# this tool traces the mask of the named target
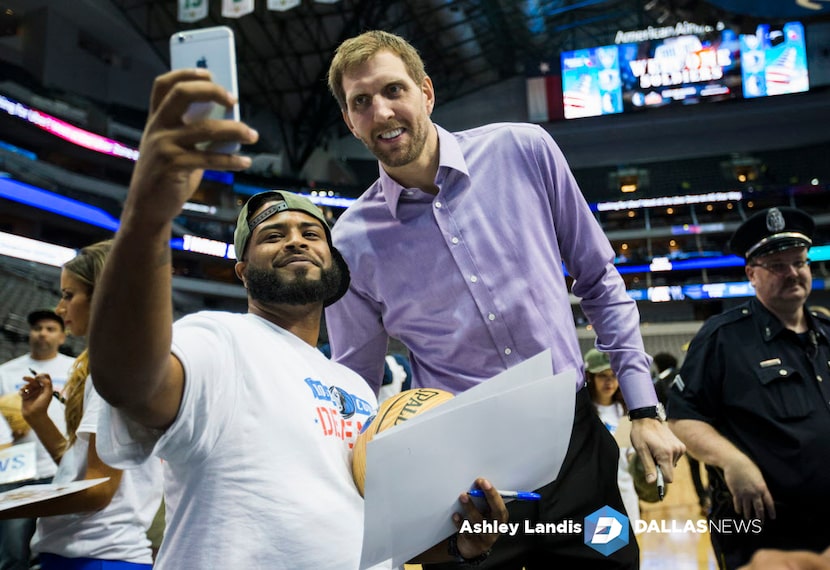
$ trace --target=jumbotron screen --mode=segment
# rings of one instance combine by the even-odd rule
[[[809,87],[804,29],[801,23],[791,22],[779,27],[759,24],[753,34],[739,34],[724,26],[699,26],[686,23],[663,29],[650,29],[638,32],[618,33],[618,44],[563,52],[560,57],[564,117],[568,119],[628,112],[657,107],[697,104],[701,102],[740,98],[752,98],[807,91]]]

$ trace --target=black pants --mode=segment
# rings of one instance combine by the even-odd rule
[[[516,536],[502,535],[495,544],[491,556],[479,567],[489,570],[547,570],[554,568],[573,569],[639,569],[639,548],[629,523],[629,544],[606,557],[585,544],[584,529],[585,517],[607,505],[621,513],[626,513],[619,491],[617,477],[619,449],[614,439],[599,419],[591,402],[586,388],[577,393],[574,423],[567,453],[557,479],[539,490],[543,498],[538,502],[515,501],[508,504],[510,521],[519,523],[522,530],[527,520],[532,528],[538,522],[558,523],[570,520],[583,526],[583,532],[530,534],[519,531]],[[447,570],[459,567],[457,563],[424,565],[425,570]]]
[[[771,548],[784,550],[807,550],[822,553],[830,543],[830,525],[824,509],[825,505],[820,502],[813,506],[789,507],[785,505],[776,504],[776,519],[749,524],[745,521],[741,528],[735,521],[742,521],[742,517],[734,511],[732,498],[720,472],[713,468],[709,468],[710,486],[712,493],[712,509],[709,517],[711,541],[720,570],[732,570],[747,564],[755,552],[762,548]]]

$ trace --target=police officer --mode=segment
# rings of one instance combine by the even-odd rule
[[[779,207],[761,211],[745,221],[731,238],[730,249],[745,259],[745,271],[757,297],[706,322],[690,344],[684,363],[669,393],[669,425],[696,458],[710,466],[713,508],[709,516],[712,543],[721,568],[736,568],[746,563],[760,547],[822,551],[830,544],[830,470],[826,466],[830,453],[830,318],[806,311],[805,303],[811,291],[812,279],[807,255],[815,225],[810,216],[795,208]]]

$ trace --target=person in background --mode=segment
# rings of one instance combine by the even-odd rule
[[[653,380],[658,399],[665,405],[668,397],[668,388],[677,371],[678,361],[673,355],[666,352],[661,352],[653,355],[653,364],[656,370],[656,373]]]
[[[559,148],[541,126],[528,124],[493,124],[453,134],[430,121],[437,95],[418,52],[404,38],[382,31],[369,31],[340,44],[329,68],[328,83],[349,129],[379,160],[380,178],[339,218],[333,229],[333,240],[351,268],[352,282],[348,293],[325,311],[333,358],[360,374],[377,391],[380,387],[389,338],[399,339],[408,350],[413,372],[412,388],[429,387],[460,393],[549,348],[554,372],[577,369],[575,422],[571,434],[560,434],[569,450],[557,479],[543,488],[541,504],[528,505],[516,500],[508,506],[513,521],[557,522],[566,517],[585,517],[606,505],[624,510],[616,479],[619,449],[596,415],[584,385],[582,353],[577,339],[563,265],[575,280],[573,291],[598,334],[597,348],[609,353],[633,420],[632,438],[652,483],[659,463],[668,482],[685,448],[665,426],[651,380],[649,356],[644,352],[637,309],[613,263],[614,252],[589,208]],[[597,565],[632,569],[639,564],[636,540],[606,557],[587,546],[579,535],[519,534],[501,537],[484,567],[506,568]]]
[[[326,358],[317,348],[324,305],[336,302],[348,287],[349,269],[331,242],[329,227],[322,212],[307,198],[285,191],[268,191],[253,196],[240,211],[234,236],[235,270],[248,292],[248,312],[200,311],[173,323],[170,236],[173,220],[199,187],[203,168],[238,171],[251,165],[250,157],[212,153],[196,148],[200,141],[256,142],[257,133],[239,121],[209,120],[185,123],[181,116],[191,103],[210,101],[226,106],[234,104],[231,94],[211,81],[206,69],[172,71],[157,78],[151,96],[150,113],[116,237],[93,307],[89,341],[94,384],[108,403],[100,422],[99,452],[110,464],[128,466],[154,455],[164,460],[167,527],[156,564],[157,570],[186,568],[357,569],[363,536],[363,502],[351,474],[351,450],[362,426],[378,408],[373,392],[358,375]],[[457,556],[476,557],[487,551],[499,534],[458,534],[423,556],[428,560],[454,560]],[[506,507],[493,486],[480,478],[493,521],[506,521]],[[463,516],[477,523],[484,517],[466,493],[459,496]],[[453,513],[457,526],[462,524],[462,513]]]
[[[60,353],[58,348],[66,342],[65,322],[51,309],[38,309],[29,313],[26,318],[29,325],[29,353],[11,360],[0,366],[0,395],[19,399],[18,392],[26,383],[23,377],[32,375],[32,371],[50,375],[54,391],[62,392],[74,358]],[[0,520],[0,570],[28,570],[31,562],[30,542],[35,530],[35,518],[20,519]],[[57,465],[33,431],[26,429],[20,438],[15,440],[15,444],[36,443],[36,474],[34,479],[0,485],[0,492],[11,490],[25,484],[41,484],[50,483],[57,469]],[[60,433],[65,435],[64,405],[56,398],[49,400],[48,415]]]
[[[751,216],[737,228],[730,241],[730,249],[745,259],[745,272],[756,293],[753,299],[708,320],[692,340],[669,400],[670,425],[695,457],[709,466],[712,507],[709,519],[716,523],[710,537],[721,568],[736,568],[746,563],[759,548],[811,550],[818,553],[826,548],[830,534],[830,520],[819,506],[830,504],[830,472],[825,465],[830,446],[830,318],[805,309],[813,283],[808,256],[815,225],[812,217],[800,210],[783,206],[766,209]],[[732,525],[743,518],[753,522],[749,532],[734,533]]]
[[[675,385],[674,380],[678,371],[678,361],[672,354],[662,352],[654,355],[653,363],[657,371],[654,382],[658,396],[664,404],[667,404],[668,392]],[[711,506],[708,489],[703,483],[701,472],[705,468],[699,461],[689,454],[686,455],[694,488],[697,496],[701,514],[706,517]]]
[[[616,375],[613,371],[607,354],[595,349],[591,349],[584,355],[588,389],[593,403],[602,422],[611,434],[615,434],[621,421],[628,421],[626,408]],[[620,493],[627,513],[630,519],[640,519],[639,500],[629,468],[630,461],[636,452],[632,447],[621,446],[617,476]]]
[[[38,517],[36,531],[31,543],[32,552],[38,555],[42,570],[108,570],[149,569],[152,565],[150,543],[145,534],[161,500],[161,465],[156,459],[134,469],[119,471],[103,463],[96,452],[97,422],[102,403],[89,380],[89,351],[85,350],[75,360],[65,387],[66,437],[48,415],[50,404],[56,397],[50,375],[39,371],[24,377],[26,383],[20,390],[23,416],[58,466],[54,483],[107,478],[105,482],[75,493],[0,512],[2,518]],[[96,286],[110,248],[110,242],[101,242],[82,249],[78,255],[64,265],[61,274],[61,299],[56,310],[74,336],[83,337],[87,334],[91,301],[96,295]]]

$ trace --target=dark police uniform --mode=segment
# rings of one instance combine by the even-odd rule
[[[732,498],[720,469],[709,468],[712,503],[710,532],[720,568],[736,568],[748,562],[754,552],[761,548],[824,550],[830,543],[830,470],[826,466],[830,457],[830,318],[805,311],[808,330],[800,335],[787,328],[757,298],[707,321],[692,341],[683,365],[670,390],[668,415],[672,419],[698,420],[708,424],[750,458],[760,470],[775,503],[776,519],[737,528],[743,517],[734,512]],[[810,247],[815,223],[809,215],[795,208],[780,207],[758,212],[745,221],[730,239],[730,249],[752,264],[756,258],[791,248]]]
[[[777,517],[774,521],[767,519],[760,534],[712,532],[712,538],[720,563],[730,568],[747,562],[754,551],[763,546],[768,548],[824,550],[830,543],[830,470],[827,466],[830,457],[830,319],[820,314],[810,314],[810,332],[800,335],[788,329],[757,300],[753,300],[711,319],[703,326],[692,342],[669,399],[669,418],[674,419],[692,419],[708,423],[755,462],[762,473],[776,505]],[[722,472],[712,478],[713,500],[712,520],[741,519],[732,509],[732,499],[722,479]]]

